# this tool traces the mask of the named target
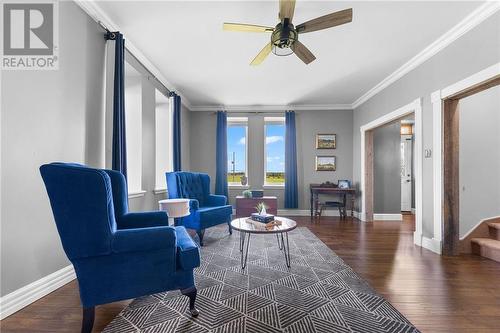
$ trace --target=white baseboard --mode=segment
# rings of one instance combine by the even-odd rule
[[[45,296],[75,279],[76,277],[73,266],[69,265],[53,273],[12,292],[0,298],[0,320],[5,318],[27,306],[39,299]]]
[[[363,212],[354,211],[354,216],[360,220],[360,221],[365,222],[367,221],[366,216],[367,215]]]
[[[414,244],[418,246],[422,246],[422,234],[415,231],[413,235],[414,235]]]
[[[372,218],[376,221],[402,221],[402,214],[400,213],[398,214],[374,214],[374,218]]]
[[[435,253],[440,254],[441,254],[441,241],[437,240],[433,238],[429,238],[424,236],[422,238],[421,246]]]

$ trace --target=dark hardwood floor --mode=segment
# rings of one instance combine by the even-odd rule
[[[341,221],[337,218],[322,218],[320,223],[311,224],[308,217],[295,217],[301,226],[308,227],[401,312],[423,332],[471,332],[475,333],[500,332],[500,263],[472,255],[463,255],[455,257],[443,257],[413,245],[413,235],[414,225],[412,216],[405,216],[404,222],[377,222],[365,223],[349,219]],[[80,332],[81,311],[76,281],[65,286],[0,322],[1,333],[14,332]],[[125,301],[97,307],[96,312],[95,332],[99,332],[129,303]]]

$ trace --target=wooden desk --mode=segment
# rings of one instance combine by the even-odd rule
[[[258,203],[262,202],[267,206],[266,210],[268,214],[277,215],[277,197],[273,196],[266,196],[259,198],[246,198],[242,196],[237,196],[235,204],[236,208],[236,218],[245,217],[249,217],[251,214],[256,212],[255,208]]]
[[[342,188],[326,186],[321,186],[321,184],[310,184],[310,215],[312,219],[318,210],[319,202],[319,194],[330,195],[344,195],[344,201],[346,200],[346,196],[349,195],[351,199],[351,217],[353,217],[353,213],[356,193],[356,190],[353,188]]]

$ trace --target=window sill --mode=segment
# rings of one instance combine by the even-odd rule
[[[285,186],[284,184],[280,185],[281,184],[264,184],[263,187],[263,189],[283,189],[284,191]]]
[[[130,199],[134,198],[143,197],[147,191],[143,190],[139,190],[141,191],[137,191],[128,193],[128,198]]]
[[[153,190],[154,194],[162,194],[167,192],[167,189],[165,188],[158,188]]]
[[[250,187],[250,185],[233,184],[228,184],[228,188],[231,189],[249,189]]]

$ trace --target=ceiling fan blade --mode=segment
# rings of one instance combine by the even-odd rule
[[[296,0],[280,0],[279,17],[279,18],[282,22],[285,18],[288,18],[290,22],[291,21],[292,21],[294,13],[295,5]]]
[[[223,26],[223,30],[228,31],[250,32],[271,32],[275,29],[272,27],[263,26],[257,25],[246,24],[234,23],[224,23]]]
[[[305,33],[320,30],[329,28],[351,22],[352,20],[352,8],[344,10],[325,15],[311,20],[301,24],[296,27],[297,32],[301,33]]]
[[[308,64],[315,60],[316,58],[307,47],[305,47],[302,43],[297,40],[293,43],[291,48],[298,57],[306,64]]]
[[[252,62],[249,64],[253,66],[261,64],[266,58],[270,53],[272,49],[272,44],[270,41],[257,55],[252,61]]]

